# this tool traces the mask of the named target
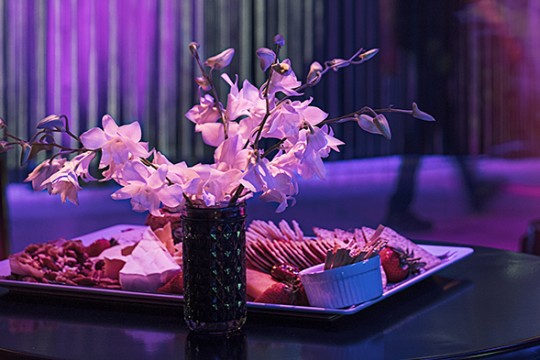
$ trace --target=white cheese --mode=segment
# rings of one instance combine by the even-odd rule
[[[122,289],[134,291],[149,292],[154,292],[180,270],[180,266],[175,262],[173,258],[165,248],[161,242],[154,237],[154,239],[146,239],[139,242],[129,256],[125,257],[126,261],[119,274],[119,279]]]

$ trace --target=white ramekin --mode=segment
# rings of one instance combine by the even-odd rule
[[[324,264],[315,265],[300,272],[300,278],[306,292],[310,305],[315,307],[332,308],[342,308],[362,303],[378,297],[382,295],[382,281],[380,269],[380,257],[377,255],[364,261],[328,270],[324,270]]]

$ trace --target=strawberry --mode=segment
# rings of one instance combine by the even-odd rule
[[[381,264],[387,277],[388,282],[396,283],[402,281],[411,274],[416,274],[426,263],[420,262],[418,258],[413,258],[411,254],[399,249],[386,246],[379,253],[381,261]]]
[[[91,244],[87,247],[85,247],[85,250],[89,258],[90,257],[95,257],[100,255],[104,250],[109,248],[111,247],[111,243],[109,240],[105,239],[98,239]]]

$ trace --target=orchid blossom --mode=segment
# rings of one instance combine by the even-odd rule
[[[97,127],[89,130],[82,134],[80,139],[85,148],[93,150],[101,150],[102,154],[99,166],[100,170],[109,167],[109,171],[105,173],[105,180],[109,180],[118,174],[127,162],[139,158],[145,158],[149,156],[148,147],[146,143],[140,142],[141,138],[141,130],[140,125],[137,121],[127,125],[118,126],[113,118],[109,115],[105,115],[102,119],[102,123],[103,129]]]
[[[280,60],[280,51],[286,42],[280,34],[274,38],[275,49],[261,48],[256,53],[266,80],[258,87],[244,79],[240,88],[238,77],[222,73],[219,77],[230,87],[225,102],[220,102],[213,77],[232,63],[235,52],[231,47],[203,61],[199,55],[200,44],[193,42],[188,47],[201,73],[194,79],[198,87],[199,103],[190,108],[184,116],[194,124],[195,131],[201,134],[204,143],[214,148],[214,163],[189,166],[185,161],[174,163],[157,150],[148,151],[148,143],[141,142],[142,132],[138,122],[119,126],[110,115],[103,116],[101,127],[91,128],[79,137],[71,132],[67,118],[62,115],[49,115],[38,123],[38,132],[27,142],[5,131],[6,139],[0,145],[0,151],[6,151],[18,144],[23,149],[23,160],[33,159],[38,152],[58,150],[52,157],[39,164],[27,177],[35,190],[46,190],[51,194],[60,194],[62,201],[78,202],[77,194],[81,189],[80,182],[96,181],[90,173],[90,163],[100,154],[101,181],[114,180],[122,187],[111,195],[113,199],[130,199],[134,211],[148,211],[155,215],[162,206],[176,208],[185,204],[210,207],[231,205],[245,200],[258,193],[263,201],[276,202],[279,213],[295,203],[299,178],[325,178],[324,160],[333,151],[337,151],[344,143],[333,135],[332,125],[355,121],[362,130],[391,139],[391,130],[386,114],[402,113],[424,121],[434,121],[433,117],[419,109],[415,102],[408,110],[392,108],[376,109],[366,106],[349,114],[333,117],[312,103],[314,99],[303,97],[304,90],[317,85],[330,70],[336,71],[371,60],[379,49],[359,50],[347,59],[336,58],[321,63],[316,61],[312,63],[303,83],[293,71],[290,59]],[[55,142],[54,133],[64,134],[82,144],[81,148],[69,148]],[[7,129],[5,122],[0,121],[0,128]]]

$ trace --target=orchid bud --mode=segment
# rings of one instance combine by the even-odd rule
[[[342,68],[347,66],[351,63],[349,61],[344,59],[336,58],[337,59],[333,59],[328,62],[329,66],[330,67],[335,71],[336,71],[340,68]]]
[[[21,166],[26,164],[28,161],[30,157],[32,150],[32,146],[26,143],[20,143],[21,147],[21,151],[20,164]]]
[[[419,109],[418,105],[414,102],[412,104],[412,111],[411,115],[416,118],[421,120],[428,121],[435,121],[435,118],[431,115]]]
[[[256,53],[258,57],[260,62],[260,66],[263,71],[266,71],[272,64],[275,60],[276,58],[276,54],[271,50],[267,48],[259,48]]]
[[[306,83],[311,86],[315,85],[319,82],[321,77],[321,73],[323,69],[322,65],[318,62],[316,61],[311,64],[309,72],[306,79]]]
[[[229,48],[218,54],[214,56],[207,59],[203,64],[207,66],[214,70],[220,70],[228,66],[231,62],[234,55],[235,51],[233,48]]]
[[[210,91],[212,87],[207,78],[205,77],[200,76],[195,78],[195,81],[200,88],[205,91]]]
[[[0,117],[0,129],[6,128],[7,126],[4,119]]]
[[[43,144],[54,144],[55,142],[55,140],[53,134],[49,132],[46,132],[40,137],[39,142]]]
[[[379,114],[375,117],[372,117],[366,114],[359,115],[355,115],[356,120],[359,126],[365,131],[374,134],[382,135],[389,140],[391,137],[390,127],[389,126],[385,116],[383,114]]]
[[[286,75],[290,72],[291,68],[292,67],[288,64],[284,62],[280,63],[277,63],[272,65],[271,68],[275,71],[281,75]]]
[[[280,47],[283,47],[285,45],[285,41],[284,37],[280,34],[276,34],[278,35],[275,35],[273,41],[274,39],[274,44]]]
[[[192,55],[195,55],[197,53],[198,49],[201,46],[196,42],[192,42],[188,45],[189,47],[189,49]]]
[[[369,60],[375,56],[379,51],[379,49],[378,48],[374,48],[362,53],[358,56],[362,61],[365,61]]]
[[[377,128],[384,137],[389,140],[391,139],[391,132],[390,127],[386,118],[383,114],[378,114],[374,119],[373,117],[373,122]]]
[[[39,129],[57,130],[64,131],[65,129],[64,122],[61,116],[54,114],[53,114],[46,117],[39,121],[36,127]]]

